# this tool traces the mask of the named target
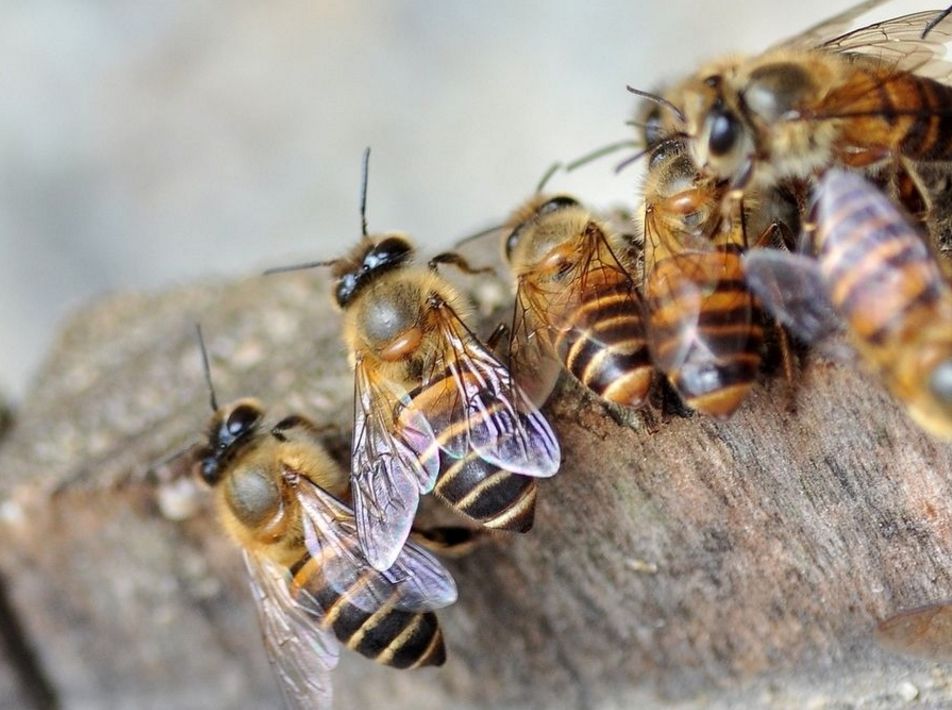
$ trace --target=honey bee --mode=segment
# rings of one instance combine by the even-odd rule
[[[745,285],[741,256],[747,246],[744,215],[724,221],[719,210],[724,188],[701,175],[681,140],[664,140],[650,154],[643,204],[644,246],[643,291],[646,305],[648,343],[653,361],[687,406],[703,413],[726,418],[737,409],[753,385],[760,366],[763,331],[758,305]]]
[[[944,601],[898,612],[878,624],[875,635],[880,645],[892,651],[938,661],[952,662],[952,602]]]
[[[809,181],[830,165],[860,169],[873,176],[912,212],[924,215],[936,205],[929,188],[919,176],[916,164],[952,161],[952,87],[946,85],[952,75],[952,65],[944,61],[945,43],[952,35],[952,20],[929,11],[898,17],[844,33],[851,22],[879,2],[866,2],[760,55],[716,61],[666,91],[665,131],[687,135],[693,158],[706,174],[729,183],[731,196],[750,187],[761,187],[795,179]],[[922,36],[931,20],[928,39]]]
[[[289,707],[329,707],[331,695],[329,672],[338,662],[340,643],[379,663],[402,669],[444,664],[446,654],[442,634],[434,610],[453,603],[457,595],[454,579],[434,557],[411,541],[399,550],[392,566],[385,573],[372,568],[358,545],[354,513],[345,501],[349,480],[321,446],[317,427],[306,418],[292,414],[267,430],[262,405],[248,398],[220,408],[211,388],[212,415],[205,443],[192,451],[198,476],[213,488],[218,515],[225,530],[241,549],[251,582],[267,653]],[[207,356],[202,345],[203,359],[208,376]]]
[[[414,248],[403,233],[368,234],[365,213],[368,151],[365,155],[361,206],[362,238],[350,255],[328,263],[336,280],[334,299],[344,315],[343,336],[355,370],[355,405],[351,480],[358,535],[364,553],[375,569],[389,569],[408,536],[420,496],[432,491],[455,509],[491,528],[525,532],[533,524],[537,477],[550,477],[558,471],[561,457],[559,444],[549,424],[497,358],[464,323],[465,306],[457,291],[436,271],[439,263],[451,263],[468,272],[476,272],[457,254],[442,254],[430,261],[428,267],[413,265]]]
[[[536,379],[536,388],[547,393],[561,367],[546,367],[547,361],[558,361],[589,389],[605,399],[626,406],[641,406],[649,393],[653,372],[644,332],[642,299],[632,276],[635,266],[628,247],[605,223],[597,219],[574,198],[564,195],[536,195],[512,214],[503,233],[504,254],[514,277],[516,302],[510,337],[510,364],[517,379]]]
[[[806,342],[823,342],[845,325],[850,341],[869,369],[879,376],[894,396],[905,404],[911,417],[922,427],[937,436],[952,439],[952,291],[940,267],[921,235],[881,191],[858,175],[831,168],[821,179],[816,190],[815,221],[815,257],[767,249],[752,251],[744,257],[747,282],[769,312]]]

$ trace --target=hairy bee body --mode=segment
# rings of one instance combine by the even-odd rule
[[[353,254],[335,262],[337,302],[344,314],[344,335],[355,369],[355,428],[352,449],[352,487],[361,546],[376,569],[386,569],[406,539],[421,496],[434,491],[445,502],[488,527],[523,532],[532,526],[536,493],[535,477],[549,477],[557,471],[560,457],[558,444],[548,423],[513,380],[505,366],[473,334],[463,320],[465,310],[455,289],[435,271],[436,260],[427,269],[412,265],[413,248],[404,235],[393,233],[364,237]]]
[[[222,525],[242,548],[254,556],[263,557],[287,570],[290,597],[313,618],[313,623],[333,633],[345,646],[375,661],[400,668],[440,665],[445,661],[445,648],[436,615],[432,612],[412,612],[394,608],[401,591],[393,585],[387,598],[377,600],[371,611],[354,603],[354,599],[379,572],[368,566],[356,576],[348,589],[336,589],[329,581],[325,566],[329,560],[313,556],[307,547],[298,488],[310,484],[343,499],[347,493],[347,477],[309,434],[315,429],[305,418],[295,417],[277,426],[276,432],[254,431],[232,446],[227,460],[221,461],[214,485],[216,504]],[[243,399],[222,411],[211,424],[213,432],[237,412],[247,412],[246,423],[264,415],[255,402]],[[328,545],[327,558],[337,551]],[[356,535],[348,543],[356,550]]]
[[[760,366],[763,331],[757,306],[745,285],[741,260],[742,248],[734,243],[719,244],[714,250],[695,254],[674,254],[657,262],[646,287],[651,352],[656,364],[689,407],[714,416],[726,417],[735,411],[753,386]]]
[[[705,173],[738,189],[769,187],[791,179],[812,180],[825,169],[835,166],[862,169],[893,195],[899,196],[910,213],[926,218],[940,197],[919,174],[923,167],[952,160],[952,94],[942,41],[948,40],[951,19],[942,18],[929,42],[919,36],[936,13],[922,12],[895,18],[844,33],[844,29],[859,13],[853,8],[828,22],[759,55],[713,62],[672,87],[665,95],[674,108],[664,115],[665,132],[687,134],[693,159]]]
[[[538,346],[553,353],[580,382],[603,399],[627,406],[643,405],[650,387],[653,372],[645,338],[641,298],[633,278],[634,265],[629,258],[628,247],[604,224],[572,198],[565,196],[537,196],[519,209],[510,220],[504,249],[515,279],[517,299],[512,351],[514,367],[538,378],[539,374],[532,359],[519,359],[530,350],[532,338],[541,341]]]
[[[818,207],[817,234],[819,268],[833,306],[846,323],[854,343],[872,368],[882,375],[888,387],[910,407],[910,413],[924,427],[938,433],[952,434],[952,401],[948,401],[952,364],[952,289],[922,237],[884,198],[876,194],[871,186],[854,176],[832,175],[822,188]]]
[[[754,251],[744,257],[747,281],[773,316],[790,327],[804,342],[819,342],[844,328],[864,365],[876,374],[922,428],[944,438],[952,438],[952,291],[929,245],[909,220],[876,186],[854,173],[832,169],[818,182],[815,209],[815,256],[767,250]]]
[[[720,208],[722,189],[702,177],[682,142],[668,141],[655,148],[650,159],[644,201],[645,270],[643,287],[648,321],[648,341],[653,361],[689,407],[713,416],[727,417],[738,408],[755,382],[761,360],[763,329],[758,304],[746,287],[741,257],[747,245],[743,219],[736,217],[723,221]]]

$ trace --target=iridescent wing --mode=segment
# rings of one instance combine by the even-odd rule
[[[320,618],[300,605],[292,596],[289,587],[289,574],[287,570],[265,558],[244,550],[244,559],[249,574],[266,651],[287,705],[293,708],[324,709],[331,708],[332,694],[330,671],[337,665],[340,647],[334,635],[320,626]]]
[[[550,425],[522,389],[514,383],[508,370],[468,329],[449,305],[443,303],[435,314],[443,346],[441,354],[435,358],[430,372],[426,373],[419,393],[414,397],[412,406],[428,418],[441,450],[459,459],[469,450],[474,450],[484,460],[512,473],[541,477],[553,476],[560,466],[560,447]]]
[[[880,622],[876,630],[876,640],[884,647],[893,651],[928,659],[947,662],[952,661],[952,602],[944,601],[900,612]]]
[[[757,296],[765,310],[779,323],[785,327],[796,337],[807,344],[814,344],[828,339],[841,331],[843,325],[828,298],[826,287],[816,259],[808,256],[772,249],[756,249],[745,254],[743,260],[746,282],[751,291]]]
[[[390,568],[408,536],[420,497],[432,489],[439,470],[439,458],[433,432],[425,417],[412,408],[400,405],[400,398],[387,385],[371,374],[361,361],[355,367],[355,408],[351,478],[358,535],[363,552],[374,567],[381,570]]]
[[[408,541],[398,552],[392,565],[384,571],[376,570],[363,554],[358,542],[356,521],[352,510],[332,495],[305,479],[300,479],[295,490],[303,513],[302,520],[306,546],[312,560],[296,574],[294,584],[312,600],[309,604],[326,612],[326,599],[344,597],[348,603],[372,614],[387,605],[403,611],[416,612],[432,611],[452,604],[457,598],[456,585],[451,575],[436,558],[412,541]]]
[[[884,4],[888,0],[865,0],[832,17],[827,18],[813,25],[795,36],[781,41],[775,47],[810,49],[819,46],[848,34],[850,28],[860,16]]]
[[[802,34],[780,45],[785,48],[812,49],[870,57],[883,62],[899,71],[906,71],[947,83],[952,79],[952,63],[946,60],[947,44],[952,37],[952,16],[939,17],[936,11],[924,11],[901,16],[846,31],[853,20],[882,2],[875,1],[863,3],[828,21],[814,27]],[[927,37],[923,38],[923,32],[935,20],[935,25],[930,28]]]
[[[544,296],[521,279],[517,285],[512,322],[509,333],[508,363],[514,382],[518,384],[536,405],[541,406],[549,397],[563,368],[562,363],[555,351],[549,326],[545,318]]]

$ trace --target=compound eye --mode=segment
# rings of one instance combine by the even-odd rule
[[[364,270],[371,270],[383,264],[390,264],[404,260],[411,251],[411,245],[404,239],[397,237],[388,237],[375,246],[367,255],[364,260]]]
[[[938,365],[932,372],[929,379],[929,387],[934,396],[938,399],[945,405],[952,405],[952,360],[946,360]]]
[[[712,155],[718,157],[726,156],[734,150],[741,135],[742,126],[732,112],[724,110],[714,110],[708,120],[710,128],[708,142],[709,150]]]
[[[253,406],[245,404],[237,405],[229,415],[225,424],[228,433],[234,438],[238,437],[252,429],[259,421],[261,417],[261,411],[257,408]]]
[[[513,253],[517,246],[521,237],[522,228],[520,227],[514,230],[507,238],[505,244],[505,255],[508,262],[511,262]]]
[[[567,208],[579,206],[579,202],[573,198],[566,196],[557,196],[547,201],[540,206],[537,211],[537,215],[545,215]]]
[[[664,131],[661,108],[655,105],[647,115],[643,123],[645,148],[652,148],[661,142],[664,136]]]

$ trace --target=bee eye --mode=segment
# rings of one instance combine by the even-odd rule
[[[952,405],[952,360],[946,360],[938,365],[932,372],[929,379],[929,386],[931,391],[943,404]]]
[[[652,148],[662,141],[664,135],[661,108],[656,106],[647,114],[643,123],[644,137],[645,148]]]
[[[720,157],[727,155],[734,149],[740,136],[741,126],[734,114],[728,111],[720,110],[712,113],[708,120],[710,128],[708,142],[710,153],[715,156]]]
[[[226,424],[227,431],[233,437],[237,437],[251,429],[257,424],[261,416],[260,410],[255,407],[248,405],[239,405],[229,414]]]
[[[199,473],[204,482],[210,486],[214,486],[218,481],[220,477],[219,464],[217,459],[213,457],[206,457],[200,462]]]
[[[547,201],[540,206],[537,211],[538,216],[548,214],[567,208],[578,206],[579,202],[573,198],[566,196],[557,196]]]
[[[520,225],[507,237],[505,244],[505,254],[507,261],[511,262],[513,253],[519,242],[522,230]]]
[[[410,245],[405,239],[398,237],[390,237],[385,239],[375,246],[364,258],[363,267],[363,271],[370,271],[380,267],[382,265],[387,265],[399,263],[406,260],[412,249]]]

